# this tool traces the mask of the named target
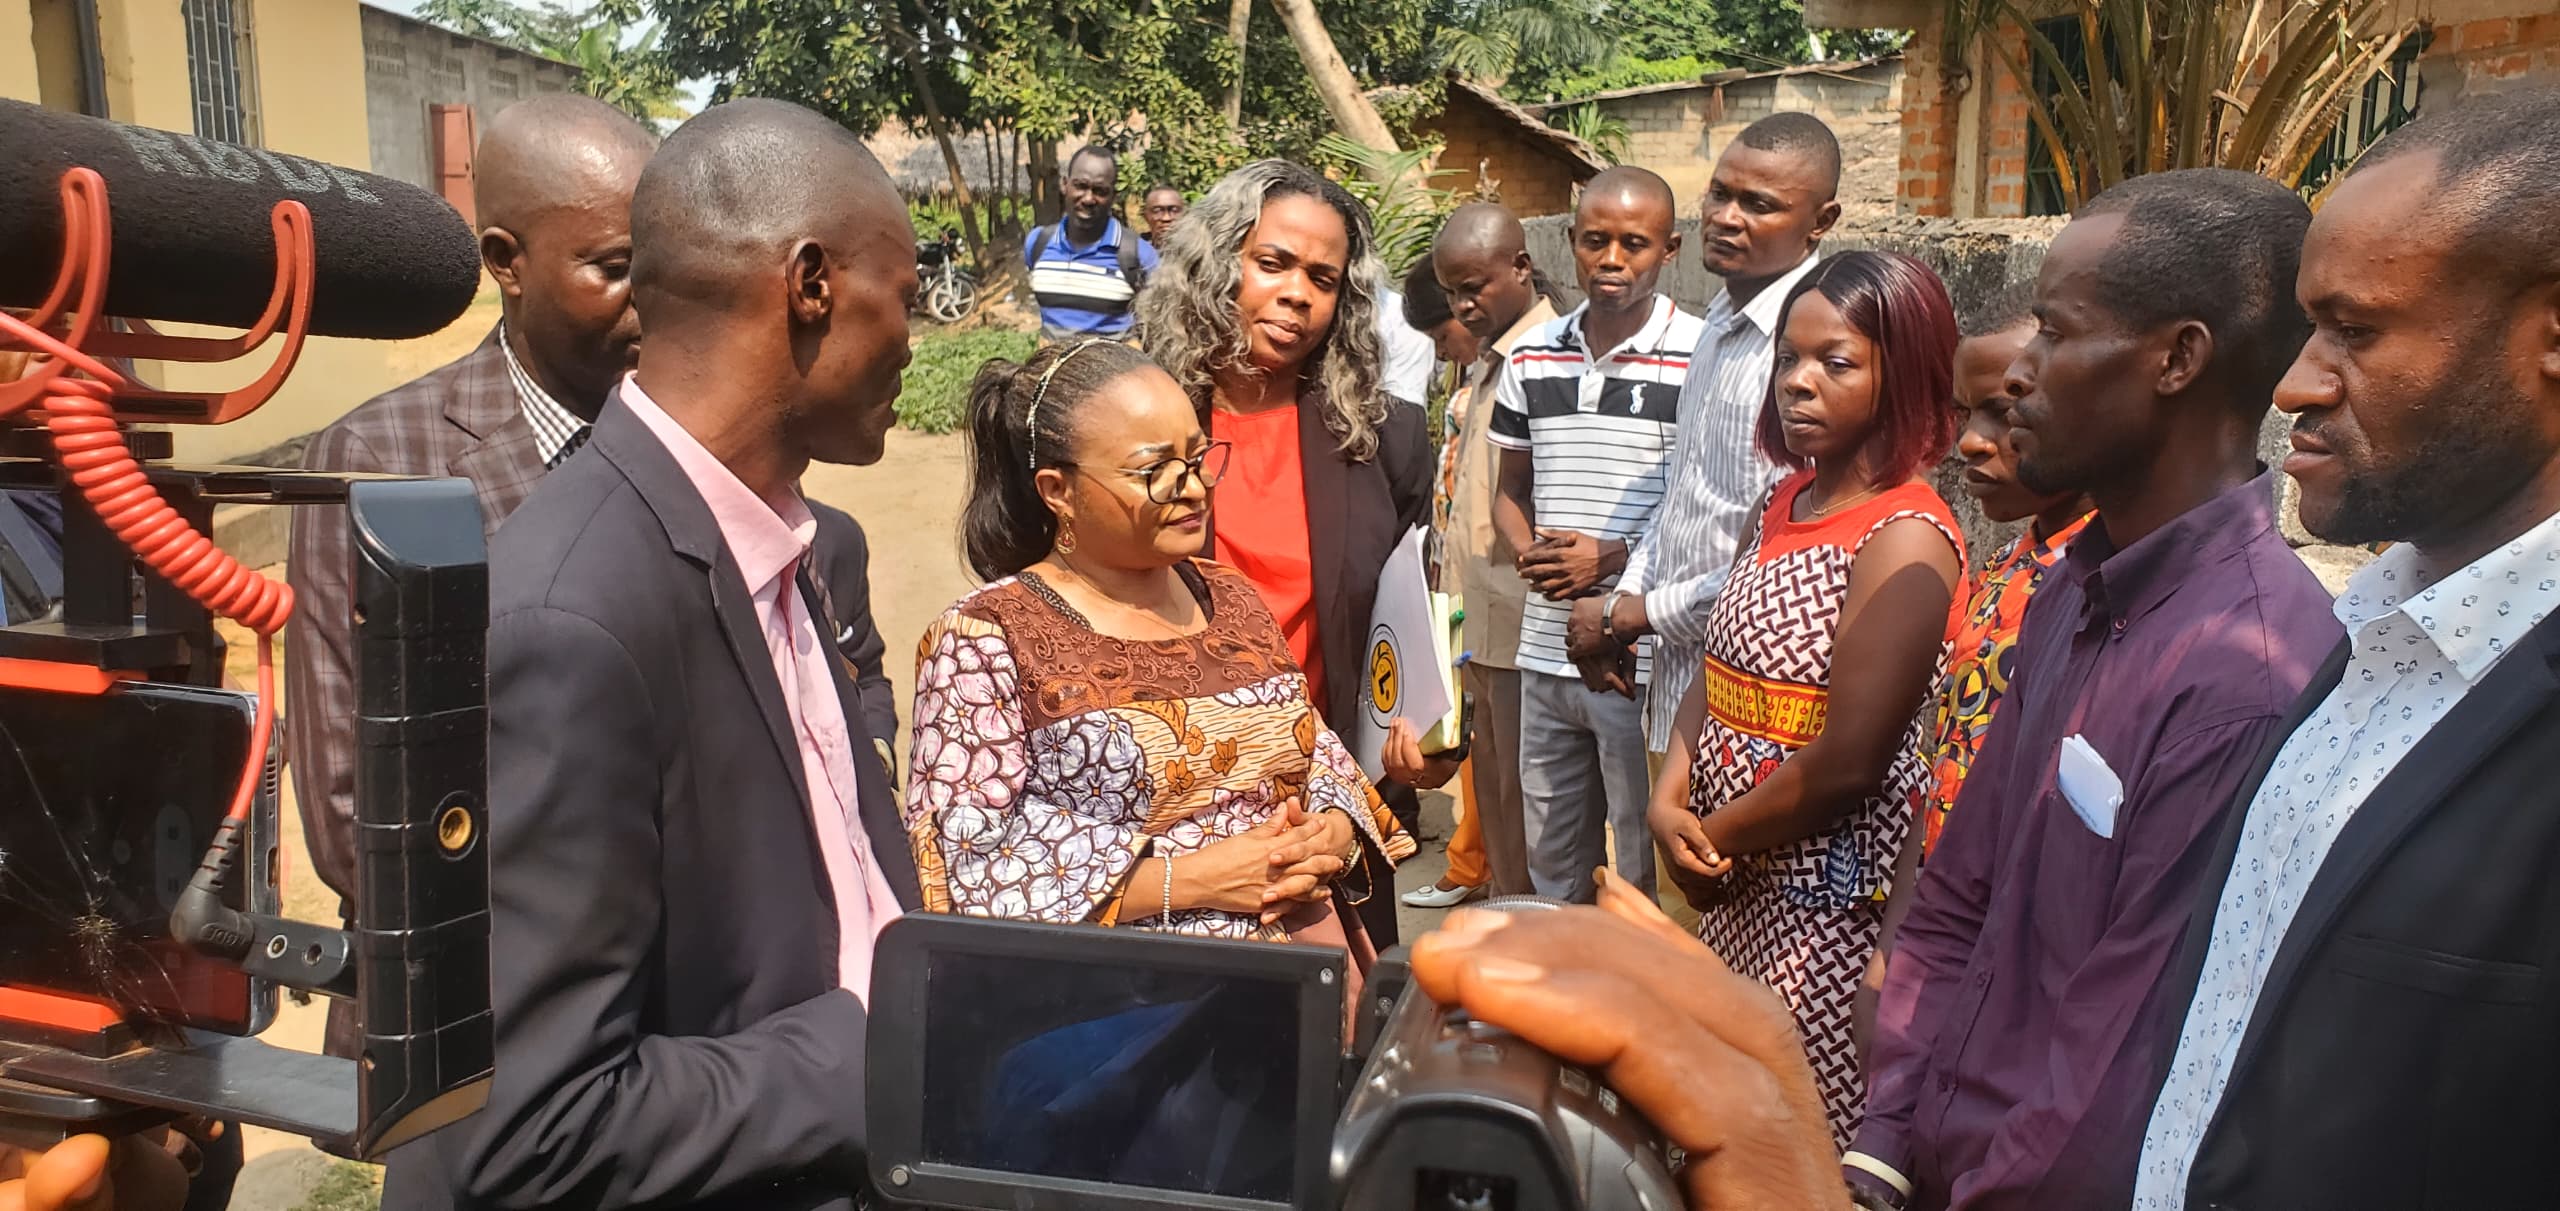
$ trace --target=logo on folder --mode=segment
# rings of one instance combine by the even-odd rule
[[[1388,627],[1378,626],[1373,629],[1367,664],[1365,704],[1374,721],[1383,726],[1392,718],[1401,695],[1400,660],[1392,633]]]

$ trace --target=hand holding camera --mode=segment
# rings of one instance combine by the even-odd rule
[[[1430,995],[1601,1076],[1688,1156],[1680,1180],[1691,1209],[1849,1207],[1822,1107],[1790,1013],[1765,986],[1732,972],[1711,951],[1664,916],[1650,898],[1602,871],[1599,906],[1538,913],[1460,912],[1412,946],[1413,976]]]

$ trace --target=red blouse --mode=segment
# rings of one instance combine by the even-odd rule
[[[1228,472],[1213,494],[1214,558],[1239,570],[1255,584],[1307,679],[1309,701],[1326,701],[1313,601],[1312,572],[1297,409],[1275,408],[1251,414],[1212,411],[1211,437],[1233,443]]]

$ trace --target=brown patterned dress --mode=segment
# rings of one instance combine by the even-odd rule
[[[1188,854],[1265,822],[1292,795],[1308,810],[1348,813],[1363,844],[1396,861],[1414,851],[1336,736],[1321,725],[1307,699],[1305,681],[1253,584],[1223,565],[1196,559],[1178,569],[1204,605],[1208,624],[1196,635],[1164,640],[1125,640],[1099,634],[1032,574],[996,580],[957,602],[928,628],[920,643],[906,820],[928,911],[1058,923],[1119,923],[1124,892],[1140,927],[1227,938],[1341,937],[1337,909],[1310,929],[1303,919],[1265,929],[1254,914],[1188,908],[1162,920],[1148,914],[1157,885],[1132,886],[1132,873],[1146,856]],[[1333,904],[1393,892],[1345,885]]]

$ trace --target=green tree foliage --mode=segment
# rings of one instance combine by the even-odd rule
[[[1424,186],[1421,168],[1431,155],[1432,148],[1414,148],[1389,156],[1336,134],[1323,136],[1316,149],[1318,162],[1337,168],[1344,187],[1370,210],[1376,252],[1391,277],[1399,277],[1427,254],[1444,217],[1464,200],[1453,191]]]
[[[1507,95],[1524,102],[1563,102],[1615,89],[1687,80],[1730,68],[1755,69],[1804,63],[1816,57],[1816,44],[1804,26],[1801,0],[1474,0],[1483,7],[1462,11],[1463,22],[1440,36],[1444,62],[1463,74],[1498,84]],[[1821,58],[1856,58],[1898,50],[1905,36],[1893,31],[1824,31]],[[1566,28],[1591,37],[1563,37]]]
[[[659,28],[653,25],[632,34],[629,28],[638,15],[632,3],[606,3],[575,12],[554,0],[525,5],[505,0],[426,0],[416,10],[420,19],[575,65],[580,69],[578,89],[645,122],[664,123],[682,119],[687,98],[679,85],[680,77],[658,49]]]
[[[1159,178],[1196,190],[1254,154],[1308,157],[1330,125],[1277,16],[1266,3],[1255,5],[1245,64],[1245,144],[1228,138],[1219,102],[1240,67],[1225,30],[1226,0],[641,0],[667,31],[662,50],[681,76],[713,79],[715,101],[733,95],[771,95],[808,103],[858,131],[896,120],[920,130],[927,112],[919,74],[954,133],[1018,130],[1027,140],[1054,140],[1085,133],[1123,150],[1123,186],[1134,189]],[[1426,31],[1454,0],[1320,0],[1319,9],[1351,70],[1368,86],[1418,83],[1433,74]]]
[[[1523,87],[1534,89],[1556,75],[1585,69],[1612,58],[1609,7],[1605,0],[1466,0],[1456,13],[1457,21],[1441,28],[1434,41],[1441,63],[1453,72],[1501,87],[1517,79]]]

